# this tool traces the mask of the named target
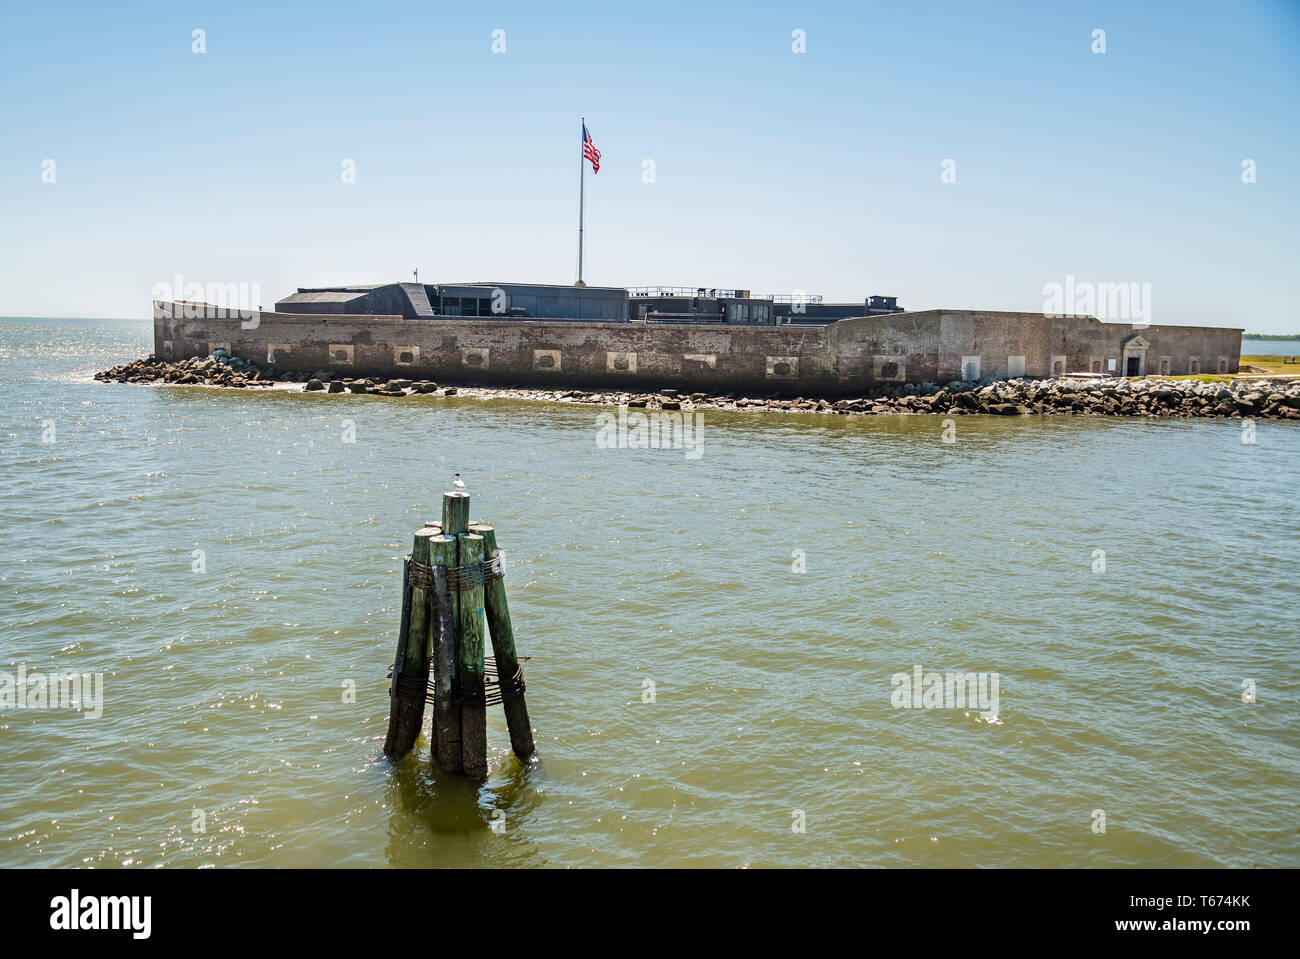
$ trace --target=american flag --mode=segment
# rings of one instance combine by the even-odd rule
[[[591,162],[594,174],[599,172],[600,151],[596,148],[584,123],[583,126],[583,157]]]

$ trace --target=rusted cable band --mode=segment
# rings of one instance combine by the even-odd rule
[[[526,688],[522,666],[518,666],[514,674],[503,681],[490,672],[485,682],[485,692],[487,705],[496,705],[522,697]]]
[[[414,702],[425,702],[427,694],[427,680],[419,676],[398,675],[394,683],[394,689],[399,699]]]
[[[408,584],[414,588],[430,592],[434,589],[433,572],[432,567],[409,559]]]
[[[503,700],[512,700],[523,696],[526,686],[522,667],[520,664],[512,676],[499,681],[500,695]]]
[[[451,567],[447,569],[449,590],[460,592],[468,591],[482,586],[484,582],[483,563],[473,563],[465,566]]]
[[[447,568],[449,589],[456,591],[467,591],[483,585],[488,581],[503,578],[503,566],[500,551],[487,561]]]
[[[497,669],[495,656],[491,655],[485,655],[485,666],[488,671],[495,672]],[[533,657],[530,655],[517,656],[516,663],[521,663],[526,661],[530,661]]]

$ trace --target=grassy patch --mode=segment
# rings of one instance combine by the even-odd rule
[[[1240,361],[1242,366],[1248,365],[1275,374],[1283,374],[1300,375],[1300,353],[1290,356],[1266,355],[1242,355]]]

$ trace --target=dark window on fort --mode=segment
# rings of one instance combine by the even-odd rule
[[[887,362],[882,364],[881,369],[881,378],[892,378],[897,377],[899,369],[897,362]]]
[[[404,351],[400,353],[399,362],[404,363],[414,363],[414,356],[412,352],[408,351]]]

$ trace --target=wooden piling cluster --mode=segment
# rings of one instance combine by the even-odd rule
[[[486,707],[499,701],[505,712],[513,751],[524,762],[533,757],[535,746],[524,696],[524,683],[505,594],[500,554],[494,526],[469,523],[469,493],[444,493],[442,524],[430,524],[415,533],[412,552],[403,569],[404,600],[391,689],[390,723],[383,752],[391,759],[399,759],[414,747],[420,731],[426,701],[433,700],[432,758],[444,771],[480,778],[487,776]],[[492,670],[485,654],[485,636],[490,636],[495,662]]]

